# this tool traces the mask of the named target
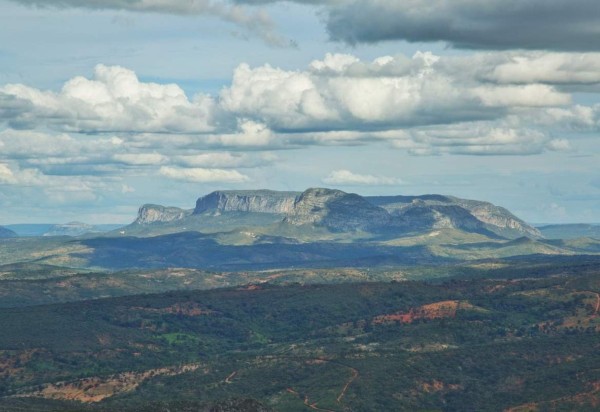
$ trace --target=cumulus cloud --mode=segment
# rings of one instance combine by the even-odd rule
[[[389,177],[354,173],[348,170],[342,170],[336,170],[331,172],[327,177],[323,178],[323,183],[340,186],[378,186],[397,185],[402,184],[401,179]]]
[[[126,165],[132,165],[136,166],[145,165],[157,165],[165,163],[168,159],[167,157],[161,154],[157,153],[122,153],[116,154],[112,158],[117,162],[122,163]]]
[[[193,15],[206,15],[213,16],[232,23],[250,33],[257,35],[270,45],[279,47],[293,45],[290,41],[284,38],[276,32],[274,23],[268,14],[262,9],[251,12],[242,7],[223,0],[11,0],[14,2],[25,5],[48,8],[48,7],[61,8],[81,8],[101,10],[124,10],[134,12],[151,12],[186,16]]]
[[[485,49],[533,49],[583,51],[600,51],[600,45],[597,40],[600,33],[600,3],[592,0],[490,0],[486,1],[470,0],[409,0],[403,1],[351,0],[337,3],[328,9],[327,28],[332,39],[352,44],[361,43],[370,43],[389,40],[404,40],[415,42],[444,41],[456,48]]]
[[[487,60],[485,69],[488,73],[486,77],[499,82],[510,83],[536,83],[561,84],[595,84],[600,83],[600,53],[547,53],[539,52],[526,54],[511,52],[511,53],[487,54]]]
[[[517,129],[494,123],[484,123],[476,124],[471,123],[467,124],[460,124],[444,127],[430,127],[411,130],[409,134],[410,138],[395,141],[391,143],[400,148],[404,148],[416,155],[427,155],[448,153],[452,154],[475,155],[529,155],[538,154],[547,151],[566,151],[571,149],[570,144],[567,139],[557,139],[539,130],[523,128]]]
[[[499,52],[454,56],[440,56],[419,52],[412,56],[383,56],[368,62],[350,54],[328,54],[302,70],[286,70],[266,65],[253,68],[243,63],[235,70],[231,84],[214,99],[204,94],[190,100],[178,85],[141,82],[133,71],[120,67],[97,66],[93,78],[76,77],[67,81],[59,92],[43,90],[20,84],[0,86],[0,119],[13,128],[0,131],[0,160],[16,160],[23,169],[32,168],[51,174],[115,174],[125,166],[130,170],[147,170],[160,167],[188,169],[224,169],[260,167],[272,161],[261,156],[235,152],[298,148],[307,145],[358,145],[378,141],[390,142],[395,147],[416,154],[456,153],[467,154],[529,154],[552,150],[569,150],[568,143],[560,132],[600,131],[600,105],[572,104],[572,92],[578,87],[600,85],[600,54],[588,54],[584,59],[573,53]]]
[[[600,130],[600,103],[592,106],[575,105],[565,108],[550,108],[540,111],[535,112],[530,114],[531,121],[546,127],[558,129],[569,130],[579,132],[587,132]]]
[[[218,152],[207,152],[191,155],[180,155],[171,160],[180,165],[187,167],[216,168],[238,168],[236,167],[247,168],[259,167],[272,164],[277,157],[270,153],[255,155],[244,153]]]
[[[0,158],[19,159],[35,159],[41,163],[62,163],[70,159],[74,161],[96,159],[103,158],[105,153],[110,153],[120,150],[124,145],[124,141],[118,137],[76,138],[72,135],[67,133],[51,134],[37,131],[5,129],[0,132]]]
[[[20,190],[31,188],[44,194],[46,201],[59,204],[94,201],[97,197],[96,190],[106,187],[106,183],[97,178],[85,179],[81,178],[48,176],[33,168],[21,168],[17,165],[5,163],[0,163],[0,186],[5,186],[5,189],[17,188]]]
[[[133,71],[117,66],[97,65],[94,71],[94,79],[76,77],[66,82],[60,92],[44,91],[21,84],[9,84],[0,88],[0,99],[3,103],[0,110],[0,116],[12,127],[18,129],[30,129],[38,127],[47,127],[62,131],[90,133],[105,132],[153,132],[164,133],[207,132],[215,129],[212,124],[214,107],[214,101],[206,95],[198,95],[190,101],[182,89],[174,84],[163,85],[141,82]]]
[[[223,90],[220,97],[220,106],[230,113],[262,123],[277,131],[368,130],[470,121],[503,117],[508,112],[521,108],[562,106],[571,103],[570,95],[556,89],[553,85],[537,83],[509,85],[480,78],[479,72],[467,77],[459,68],[468,62],[468,57],[448,59],[425,53],[416,53],[412,58],[387,56],[368,62],[363,62],[351,55],[327,55],[323,61],[314,61],[306,71],[291,71],[274,68],[268,65],[252,68],[244,64],[235,70],[231,86]]]
[[[238,127],[236,131],[231,133],[214,134],[206,137],[205,142],[208,144],[218,146],[225,146],[245,148],[261,147],[277,145],[276,138],[276,134],[264,123],[242,118],[238,120]]]
[[[216,182],[221,183],[239,183],[246,182],[250,180],[248,176],[242,174],[235,170],[214,169],[206,168],[179,168],[167,166],[162,166],[159,171],[161,175],[171,179],[193,182],[204,183]]]

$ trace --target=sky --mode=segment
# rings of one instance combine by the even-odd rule
[[[600,2],[593,0],[292,0],[0,0],[0,223],[127,223],[133,221],[139,206],[147,202],[192,209],[197,198],[218,189],[304,190],[309,187],[330,187],[366,195],[439,193],[493,202],[534,223],[600,222]]]

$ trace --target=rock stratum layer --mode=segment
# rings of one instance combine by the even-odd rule
[[[300,193],[296,192],[284,192],[265,190],[257,190],[253,191],[216,191],[202,197],[197,200],[194,214],[200,214],[208,211],[214,213],[237,212],[268,213],[273,214],[288,214],[293,210],[294,204]]]

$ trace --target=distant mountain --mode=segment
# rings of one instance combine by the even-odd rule
[[[14,232],[21,237],[30,237],[41,236],[45,233],[49,231],[54,224],[10,224],[5,226]]]
[[[18,235],[13,231],[4,227],[0,226],[0,238],[8,238],[15,237]]]
[[[538,230],[542,233],[544,237],[554,239],[572,239],[584,237],[600,239],[600,224],[556,224],[554,225],[547,225],[538,227]]]
[[[119,225],[92,225],[81,222],[74,221],[69,223],[52,225],[41,236],[81,236],[87,234],[92,234],[106,232],[121,226]]]
[[[52,224],[48,223],[38,224],[10,224],[5,227],[16,233],[17,236],[22,237],[55,236],[79,236],[88,233],[99,233],[108,232],[123,226],[123,224],[106,224],[90,225],[80,222],[72,222],[64,224]]]
[[[538,238],[542,237],[540,232],[503,208],[486,202],[439,195],[409,196],[386,196],[366,197],[337,190],[321,188],[310,188],[303,192],[282,192],[267,190],[239,191],[216,191],[198,199],[193,210],[155,205],[145,205],[141,207],[137,218],[133,224],[123,230],[129,235],[154,235],[193,230],[210,233],[254,228],[264,235],[292,237],[306,236],[307,230],[313,228],[321,233],[348,234],[369,233],[373,235],[400,235],[447,228],[482,234],[494,238],[500,237],[512,239],[524,236]]]
[[[94,231],[94,226],[81,222],[69,222],[69,223],[53,225],[48,231],[43,234],[43,236],[79,236],[84,234],[89,233]]]

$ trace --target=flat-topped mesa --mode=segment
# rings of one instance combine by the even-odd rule
[[[272,190],[249,190],[245,191],[216,191],[209,194],[198,199],[193,214],[200,214],[208,211],[217,214],[228,212],[245,212],[258,213],[279,214],[283,215],[287,214],[293,209],[295,201],[300,194],[299,192],[271,191]]]
[[[230,229],[251,226],[261,226],[284,223],[279,229],[285,230],[286,225],[323,227],[335,232],[368,232],[376,234],[407,234],[448,228],[478,233],[493,237],[517,238],[523,236],[537,238],[542,237],[540,232],[505,209],[486,202],[440,195],[406,196],[374,196],[366,197],[333,189],[311,188],[303,192],[277,191],[268,190],[216,191],[197,199],[195,210],[191,210],[155,205],[145,205],[141,207],[134,225],[145,230],[155,223],[160,227],[169,227],[175,231],[179,224],[182,229],[193,227],[213,230],[217,227]]]
[[[337,231],[368,230],[374,228],[380,228],[390,223],[392,217],[383,209],[373,205],[359,195],[346,193],[338,190],[319,188],[311,188],[302,193],[295,202],[293,208],[284,221],[293,225],[300,225],[313,224],[319,226],[324,226]]]
[[[159,205],[147,204],[139,208],[137,220],[136,218],[134,224],[148,224],[160,222],[164,223],[167,222],[171,222],[181,220],[190,215],[191,215],[192,211],[174,207],[167,207]]]

